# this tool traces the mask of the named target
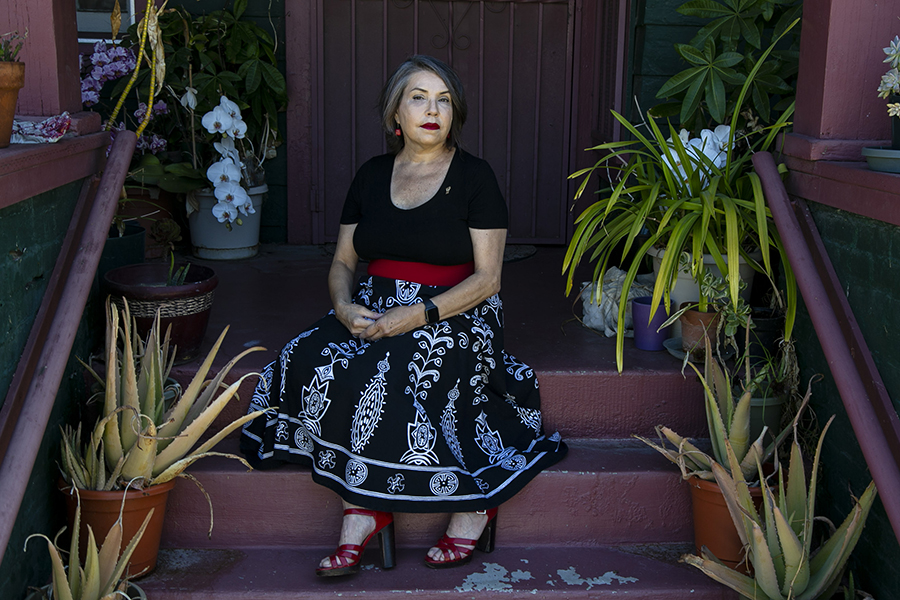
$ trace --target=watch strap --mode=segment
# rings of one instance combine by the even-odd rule
[[[426,323],[431,324],[436,323],[440,321],[440,316],[438,307],[433,303],[431,299],[427,299],[423,302],[425,310]]]

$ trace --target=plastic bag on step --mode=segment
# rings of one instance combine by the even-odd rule
[[[584,281],[581,295],[583,310],[583,322],[586,326],[603,333],[608,337],[616,336],[619,304],[626,272],[616,267],[610,267],[603,276],[603,291],[598,304],[596,300],[596,286]],[[638,297],[652,295],[654,280],[654,274],[637,275],[628,293],[628,300]],[[628,303],[625,316],[626,337],[633,337],[632,305]]]

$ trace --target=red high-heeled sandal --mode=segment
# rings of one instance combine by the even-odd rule
[[[395,565],[395,553],[394,522],[392,513],[365,509],[349,508],[344,510],[343,515],[353,514],[369,516],[375,519],[375,529],[360,545],[350,544],[343,544],[338,547],[335,553],[329,556],[331,567],[317,567],[316,575],[326,577],[342,576],[358,572],[363,551],[371,538],[378,533],[381,550],[382,564],[383,569],[392,569]]]
[[[471,560],[475,549],[488,553],[494,551],[495,543],[497,507],[486,511],[476,511],[480,514],[487,514],[488,520],[478,540],[461,538],[452,538],[444,534],[435,547],[442,551],[441,559],[436,559],[426,556],[425,562],[428,567],[436,569],[452,568],[468,564]],[[474,546],[474,548],[467,548],[462,546]]]

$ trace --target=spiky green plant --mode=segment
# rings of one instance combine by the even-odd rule
[[[694,476],[707,480],[714,480],[713,466],[717,464],[727,470],[734,467],[729,459],[727,447],[737,458],[737,464],[743,477],[753,479],[759,462],[765,463],[774,455],[777,448],[789,434],[809,400],[810,392],[806,394],[792,422],[766,444],[768,430],[764,428],[757,440],[750,440],[750,406],[753,389],[748,387],[738,398],[733,392],[733,385],[727,370],[723,369],[713,355],[710,340],[705,337],[705,377],[693,363],[688,363],[697,374],[704,389],[705,405],[712,456],[697,447],[687,438],[681,436],[669,428],[661,425],[655,428],[660,443],[640,436],[634,436],[655,449],[679,467],[685,479]]]
[[[756,600],[812,600],[816,598],[830,598],[837,587],[845,564],[857,542],[877,493],[874,482],[870,483],[840,527],[820,546],[813,549],[817,474],[824,437],[835,417],[831,417],[820,435],[808,486],[796,429],[791,450],[787,482],[779,468],[778,491],[774,492],[762,475],[761,462],[757,466],[763,489],[762,513],[756,509],[733,448],[726,442],[725,447],[732,473],[716,463],[712,465],[715,478],[723,493],[730,513],[753,568],[753,578],[726,567],[705,551],[704,556],[684,555],[683,560],[746,597]]]
[[[127,586],[127,581],[122,578],[129,561],[153,514],[154,509],[150,510],[139,529],[123,551],[121,547],[123,539],[122,513],[107,534],[99,551],[91,527],[87,526],[88,540],[84,565],[79,561],[79,537],[81,509],[79,496],[75,514],[75,518],[69,551],[68,568],[64,565],[60,550],[53,541],[42,534],[33,534],[26,539],[26,551],[28,541],[34,537],[44,538],[47,542],[52,564],[52,598],[59,600],[113,600],[125,597],[122,592]]]
[[[174,361],[174,347],[170,352],[168,331],[161,340],[158,314],[144,343],[137,334],[126,302],[121,312],[107,301],[106,366],[105,379],[100,377],[88,365],[84,365],[104,387],[104,404],[103,413],[89,439],[82,445],[80,429],[65,428],[63,432],[62,470],[66,481],[82,489],[100,490],[123,489],[126,483],[133,487],[141,488],[170,481],[198,459],[212,455],[227,456],[250,466],[244,459],[235,455],[211,452],[212,448],[230,433],[264,411],[256,411],[235,420],[198,447],[192,449],[217,416],[236,393],[242,382],[257,373],[248,373],[226,387],[222,382],[232,368],[245,354],[264,349],[258,346],[247,349],[233,359],[210,381],[204,381],[229,328],[223,331],[185,391],[168,407],[164,398],[164,383]]]

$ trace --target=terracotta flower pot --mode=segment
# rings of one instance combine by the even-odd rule
[[[700,359],[704,357],[705,345],[704,336],[707,335],[710,339],[711,344],[715,344],[719,317],[718,312],[701,312],[697,310],[688,310],[679,319],[681,326],[682,348],[686,353],[690,353],[693,359]]]
[[[693,477],[687,481],[690,486],[694,526],[695,548],[699,556],[704,546],[723,563],[736,570],[747,573],[747,566],[742,563],[744,559],[743,546],[725,502],[724,497],[717,483]],[[748,488],[759,510],[762,502],[762,490],[758,487]]]
[[[0,62],[0,148],[4,148],[9,146],[19,90],[24,86],[24,80],[25,64],[20,62]]]
[[[145,575],[153,571],[156,565],[168,495],[176,482],[172,481],[164,484],[156,485],[143,490],[127,491],[122,515],[123,521],[123,546],[136,534],[151,508],[154,509],[154,513],[132,556],[126,571],[131,577]],[[107,491],[79,490],[81,509],[80,553],[84,555],[88,539],[86,526],[90,526],[99,545],[118,518],[122,503],[123,491]],[[74,518],[77,502],[75,494],[69,494],[71,487],[61,482],[60,487],[66,498],[68,518],[70,526],[74,523]]]

